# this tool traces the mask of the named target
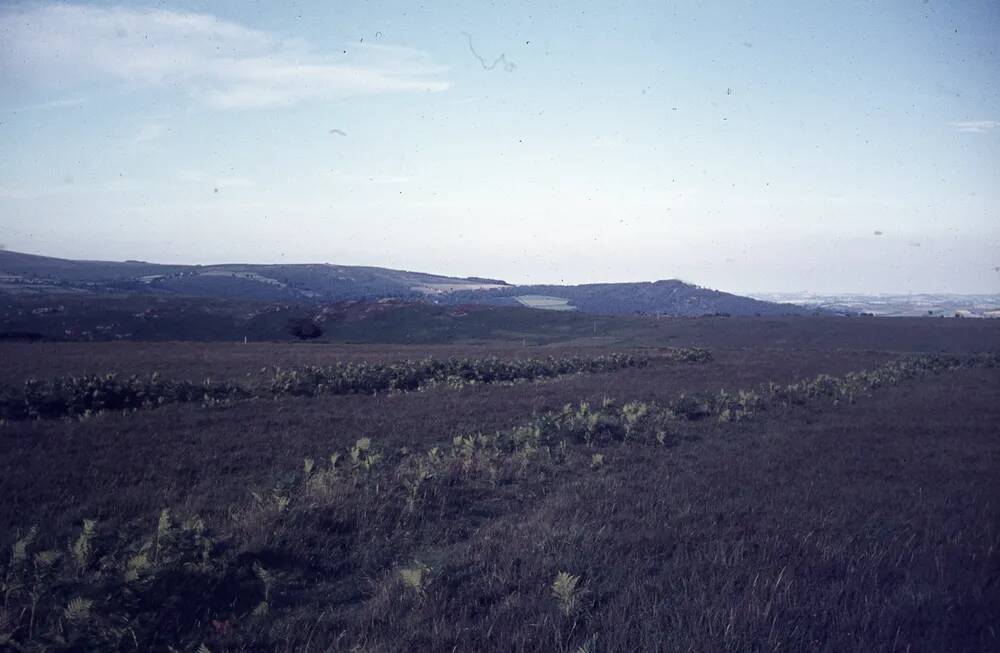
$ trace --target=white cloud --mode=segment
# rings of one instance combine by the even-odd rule
[[[441,77],[446,69],[433,63],[425,52],[405,47],[355,44],[346,53],[323,54],[302,40],[282,38],[208,15],[155,9],[111,8],[56,4],[0,12],[0,31],[5,45],[0,52],[0,72],[3,76],[60,87],[111,79],[133,87],[175,87],[207,105],[219,109],[288,106],[307,100],[365,94],[446,90],[450,84]]]
[[[1000,127],[1000,121],[990,120],[978,120],[976,121],[961,121],[948,123],[958,132],[975,133],[983,133],[988,132]]]

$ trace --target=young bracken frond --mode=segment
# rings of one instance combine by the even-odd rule
[[[631,401],[624,404],[622,408],[622,414],[625,421],[626,431],[626,438],[634,431],[640,423],[649,413],[650,406],[640,401]]]
[[[589,638],[577,649],[576,653],[597,653],[597,634],[594,634]]]
[[[42,573],[46,573],[55,563],[59,559],[60,555],[58,551],[50,550],[45,550],[34,555],[34,560],[36,571]]]
[[[11,559],[12,567],[16,567],[25,563],[28,557],[28,551],[36,539],[38,530],[36,526],[32,526],[22,537],[15,542],[12,548],[12,554]]]
[[[93,540],[97,524],[96,520],[88,519],[84,519],[82,531],[72,548],[72,552],[77,565],[78,569],[82,571],[90,564],[93,553]]]
[[[172,523],[169,509],[165,508],[161,510],[158,518],[157,531],[157,538],[167,538],[172,527]]]
[[[271,573],[258,562],[254,562],[253,569],[255,575],[261,583],[263,587],[265,595],[265,600],[269,599],[271,591],[273,587],[273,577]]]
[[[367,437],[363,437],[356,441],[355,445],[349,451],[352,464],[356,470],[370,472],[381,459],[381,454],[374,449],[371,439]]]
[[[268,615],[270,608],[270,599],[274,581],[273,575],[258,562],[254,562],[253,567],[253,571],[263,587],[264,593],[263,600],[257,605],[252,614],[255,617],[261,618]]]
[[[400,569],[399,572],[401,578],[406,586],[413,590],[419,599],[423,599],[426,594],[426,589],[428,582],[429,569],[421,563],[417,562],[413,567]]]
[[[275,509],[279,512],[283,512],[287,509],[291,502],[290,497],[276,490],[272,493]]]
[[[354,446],[350,450],[350,454],[353,465],[358,465],[363,460],[364,454],[370,450],[371,446],[371,442],[370,438],[364,437],[357,440]]]
[[[151,562],[148,554],[144,551],[132,557],[127,561],[127,568],[124,577],[125,582],[132,582],[136,580],[147,570],[151,567]]]
[[[153,557],[154,561],[159,561],[161,557],[161,553],[170,537],[171,531],[173,526],[169,509],[163,508],[159,514],[153,547]]]
[[[71,600],[64,610],[64,616],[67,621],[74,624],[82,624],[87,622],[90,618],[93,600],[78,597]]]
[[[551,587],[552,595],[557,601],[561,612],[566,616],[570,615],[577,609],[579,600],[583,593],[583,589],[579,585],[580,577],[564,571],[558,574]]]

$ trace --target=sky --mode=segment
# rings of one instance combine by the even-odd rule
[[[193,263],[338,263],[501,278],[513,283],[584,283],[677,278],[730,292],[1000,293],[1000,3],[984,2],[583,2],[547,2],[235,2],[0,2],[0,245],[11,250],[70,258]]]

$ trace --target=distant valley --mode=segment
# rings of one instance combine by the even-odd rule
[[[856,314],[892,317],[949,317],[972,318],[1000,318],[1000,294],[956,294],[938,293],[896,294],[849,294],[827,295],[811,293],[760,293],[753,296],[758,299],[771,302],[790,303],[800,306],[812,307],[841,314]]]

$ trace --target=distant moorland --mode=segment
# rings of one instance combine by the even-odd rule
[[[793,305],[773,303],[703,288],[677,280],[636,283],[615,283],[568,286],[515,286],[500,280],[477,277],[458,278],[381,268],[324,264],[285,264],[165,265],[134,261],[116,262],[67,260],[0,250],[0,293],[41,295],[60,294],[110,295],[127,293],[160,296],[199,297],[220,300],[303,302],[328,302],[392,300],[436,304],[522,306],[613,315],[699,316],[708,314],[759,315],[809,314],[817,311]]]

